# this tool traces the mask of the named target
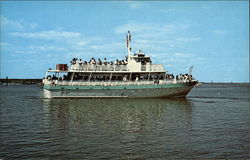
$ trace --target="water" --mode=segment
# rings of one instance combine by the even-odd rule
[[[43,90],[38,86],[28,86],[24,85],[16,86],[1,86],[0,154],[0,159],[115,159],[192,159],[196,158],[201,159],[209,158],[216,159],[250,159],[250,84],[206,84],[202,86],[194,88],[187,99],[140,99],[136,100],[116,99],[42,99]]]

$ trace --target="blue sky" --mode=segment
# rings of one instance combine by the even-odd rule
[[[249,82],[249,1],[205,1],[201,2],[197,1],[159,1],[155,2],[151,1],[103,1],[99,2],[77,1],[69,2],[71,1],[20,1],[0,1],[1,5],[1,78],[9,77],[10,78],[42,78],[48,68],[54,68],[57,63],[68,63],[74,57],[81,58],[88,61],[91,57],[102,58],[107,57],[108,60],[123,59],[126,54],[125,37],[127,30],[130,30],[132,34],[132,51],[135,52],[140,49],[146,54],[151,56],[153,63],[159,64],[163,64],[169,72],[174,74],[187,73],[190,66],[194,65],[193,74],[198,81],[231,82]]]

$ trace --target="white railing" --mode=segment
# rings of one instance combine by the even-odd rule
[[[76,71],[128,71],[127,66],[128,65],[118,65],[112,64],[114,65],[108,64],[99,65],[97,64],[85,64],[79,65],[81,64],[74,64],[76,65],[71,65],[71,68],[69,69]]]
[[[77,71],[128,71],[127,65],[123,65],[109,64],[104,64],[100,65],[96,64],[73,64],[75,65],[71,65],[70,70]],[[160,64],[152,64],[150,65],[142,65],[141,67],[141,71],[165,71],[164,66]]]
[[[190,82],[190,80],[177,80],[179,81],[173,80],[167,80],[151,81],[153,80],[147,81],[71,81],[73,82],[69,81],[53,80],[45,80],[44,84],[47,85],[52,85],[69,86],[120,86],[141,85],[147,85],[170,84],[174,84],[181,83]]]

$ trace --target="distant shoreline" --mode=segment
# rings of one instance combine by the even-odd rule
[[[19,78],[12,79],[0,78],[0,84],[6,83],[10,83],[25,84],[40,84],[42,83],[42,79],[17,79]],[[250,82],[200,82],[198,83],[207,84],[249,84]]]
[[[0,80],[0,84],[4,84],[2,83],[7,84],[7,83],[10,84],[14,84],[12,83],[17,84],[41,84],[42,83],[42,79],[9,79],[3,78],[5,79],[1,78]]]

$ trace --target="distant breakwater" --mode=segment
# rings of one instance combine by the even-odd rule
[[[41,84],[42,83],[42,79],[8,79],[4,78],[6,79],[0,79],[0,84]]]

